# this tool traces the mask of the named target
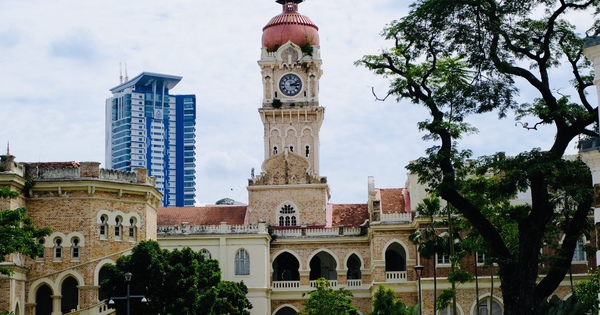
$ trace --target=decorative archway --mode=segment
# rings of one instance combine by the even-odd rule
[[[62,282],[61,287],[61,296],[62,294],[61,303],[61,312],[65,314],[78,309],[79,298],[78,281],[73,277],[69,276]]]
[[[290,306],[283,306],[279,308],[272,314],[277,315],[296,315],[298,312],[298,310]]]
[[[315,280],[322,277],[329,280],[337,280],[337,262],[333,255],[323,250],[312,257],[309,263],[309,267],[310,271],[309,276],[309,280]]]
[[[273,281],[300,281],[300,276],[299,272],[300,264],[299,260],[292,254],[288,252],[283,252],[276,257],[272,264],[273,272],[272,277]]]
[[[52,308],[53,304],[52,295],[53,295],[52,290],[49,285],[43,284],[37,288],[35,296],[35,315],[52,315]]]

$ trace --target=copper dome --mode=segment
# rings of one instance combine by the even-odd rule
[[[262,43],[262,47],[266,47],[268,51],[276,51],[282,45],[290,41],[297,45],[302,46],[308,43],[312,45],[319,45],[319,39],[318,28],[308,17],[298,13],[298,2],[293,0],[283,1],[283,12],[272,18],[268,24],[263,28]]]

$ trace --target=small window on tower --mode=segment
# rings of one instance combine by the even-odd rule
[[[310,149],[308,145],[305,147],[305,153],[306,157],[309,157],[310,151]]]
[[[275,146],[273,149],[273,153],[275,156],[278,152],[278,148]]]
[[[294,152],[294,147],[292,146],[290,146],[290,152]]]

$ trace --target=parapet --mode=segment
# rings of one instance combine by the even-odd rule
[[[25,163],[15,163],[15,157],[11,155],[0,155],[0,172],[11,173],[26,177],[30,177],[38,181],[55,181],[78,180],[88,180],[92,179],[126,183],[149,185],[155,187],[155,178],[148,176],[148,170],[140,168],[136,169],[132,172],[128,172],[109,169],[102,169],[99,162],[76,162],[72,161],[66,162],[47,162]]]

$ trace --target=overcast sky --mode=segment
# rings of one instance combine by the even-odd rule
[[[104,102],[111,94],[109,89],[119,84],[119,63],[126,63],[130,79],[144,71],[183,76],[182,81],[170,92],[174,94],[195,94],[197,98],[197,204],[210,204],[226,196],[247,204],[247,180],[253,167],[259,172],[263,159],[263,129],[257,109],[261,106],[262,80],[257,62],[260,57],[262,29],[272,17],[281,12],[281,6],[273,0],[211,0],[1,0],[0,5],[0,141],[1,148],[10,140],[10,152],[21,162],[56,161],[96,161],[104,164]],[[358,1],[308,0],[300,5],[300,13],[309,17],[319,28],[324,73],[320,82],[320,105],[326,108],[325,119],[321,132],[321,176],[328,177],[333,203],[364,203],[367,199],[367,176],[374,176],[377,188],[396,188],[405,186],[407,162],[424,155],[424,149],[434,144],[422,142],[415,123],[426,118],[425,110],[408,102],[398,103],[390,98],[385,102],[376,102],[371,92],[371,85],[382,97],[387,89],[388,81],[352,64],[363,55],[376,53],[391,44],[379,36],[386,24],[405,15],[411,0],[378,0]],[[513,154],[535,147],[548,148],[552,139],[552,126],[531,132],[516,126],[513,119],[497,120],[494,115],[487,115],[474,123],[481,133],[461,140],[461,145],[472,148],[477,156],[502,151]]]

